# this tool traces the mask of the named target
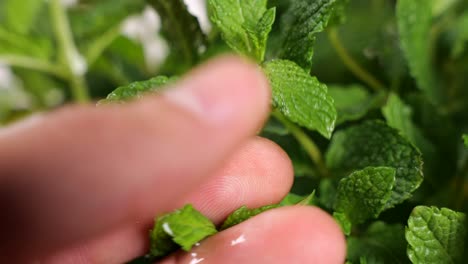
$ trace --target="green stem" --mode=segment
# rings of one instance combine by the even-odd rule
[[[283,114],[276,110],[272,111],[272,115],[282,123],[292,134],[298,141],[302,146],[308,155],[315,164],[321,176],[328,177],[329,173],[325,165],[322,154],[320,150],[315,143],[301,128],[290,121],[286,118]]]
[[[47,61],[34,58],[25,56],[17,55],[0,55],[0,62],[10,66],[23,68],[27,69],[34,70],[53,75],[60,78],[66,79],[68,74],[59,67]]]
[[[54,27],[54,31],[59,51],[59,63],[66,69],[68,80],[70,84],[73,97],[74,97],[75,101],[82,103],[90,100],[84,76],[86,69],[86,64],[79,53],[74,42],[66,11],[60,0],[49,0],[52,23]]]
[[[376,91],[380,91],[385,90],[385,86],[371,74],[360,65],[357,62],[348,52],[343,45],[339,37],[338,32],[336,28],[333,27],[327,30],[328,37],[332,45],[340,58],[348,69],[358,78],[365,83],[371,88]]]
[[[86,59],[87,63],[89,66],[93,65],[96,61],[101,55],[107,47],[113,43],[116,38],[120,36],[121,30],[121,24],[118,24],[118,25],[111,28],[106,32],[94,41],[93,42],[89,47],[86,53]]]

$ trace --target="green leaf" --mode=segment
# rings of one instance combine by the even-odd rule
[[[102,104],[108,103],[123,102],[132,99],[136,99],[140,98],[146,94],[146,93],[159,91],[164,86],[174,81],[174,78],[169,78],[165,76],[158,76],[146,81],[142,81],[134,82],[128,85],[119,87],[109,94],[106,99],[100,101],[99,103]]]
[[[398,0],[396,14],[401,45],[403,51],[409,66],[411,74],[414,77],[419,88],[423,90],[430,99],[434,102],[441,102],[441,95],[435,73],[432,66],[432,57],[430,35],[432,20],[432,1],[424,0]]]
[[[178,58],[178,63],[188,65],[188,67],[192,66],[198,62],[199,58],[199,54],[201,50],[206,49],[206,41],[205,36],[200,27],[197,18],[190,14],[183,0],[147,0],[158,13],[161,18],[162,26],[161,32],[170,44],[172,54]]]
[[[345,213],[338,212],[334,212],[333,215],[333,217],[340,226],[343,232],[346,236],[349,236],[351,234],[352,224],[350,220],[348,218]]]
[[[190,205],[186,205],[184,208],[162,216],[157,219],[153,229],[150,234],[151,244],[150,249],[150,253],[152,256],[159,257],[164,256],[176,250],[179,246],[186,251],[188,251],[197,243],[207,237],[217,233],[217,231],[214,225],[211,221]]]
[[[221,226],[220,231],[224,230],[236,225],[249,219],[259,214],[269,210],[272,209],[277,208],[281,205],[266,205],[268,206],[259,207],[261,208],[250,209],[245,206],[243,206],[238,209],[228,216]]]
[[[311,76],[305,71],[293,62],[285,60],[273,60],[264,65],[265,72],[271,84],[273,97],[273,105],[280,111],[290,120],[300,125],[312,130],[316,130],[326,138],[330,138],[335,126],[337,115],[332,96],[328,95],[326,85],[319,82],[316,78]]]
[[[468,134],[464,134],[463,137],[464,143],[467,148],[468,146]]]
[[[414,191],[419,187],[423,180],[421,153],[406,139],[399,135],[398,131],[388,126],[384,123],[380,121],[368,121],[359,125],[353,126],[338,132],[334,135],[326,155],[326,162],[329,168],[337,174],[343,176],[347,175],[351,172],[371,166],[376,167],[381,166],[396,168],[396,180],[391,197],[386,204],[385,209],[391,208],[409,198]]]
[[[219,28],[225,41],[232,49],[241,54],[244,54],[254,59],[258,62],[263,62],[265,54],[267,39],[275,19],[276,8],[267,9],[267,0],[208,0],[211,21]]]
[[[317,0],[312,3],[310,0],[297,0],[292,2],[291,6],[285,15],[282,21],[284,41],[280,53],[280,58],[290,60],[295,62],[300,66],[307,71],[309,71],[312,65],[312,59],[314,51],[313,48],[316,38],[316,34],[324,30],[333,11],[333,8],[336,0]]]
[[[352,236],[347,239],[347,259],[357,263],[363,258],[367,259],[367,263],[410,263],[406,255],[406,248],[407,244],[405,240],[404,227],[399,224],[390,225],[380,221],[371,224],[367,230],[358,236]]]
[[[391,196],[393,187],[394,187],[396,170],[390,167],[367,167],[362,170],[356,171],[347,177],[340,180],[338,187],[338,192],[334,208],[336,212],[343,213],[352,224],[359,224],[371,218],[377,218],[384,209]]]
[[[360,119],[366,115],[369,110],[378,106],[380,102],[384,100],[384,94],[380,93],[374,96],[370,94],[363,86],[359,85],[352,85],[347,87],[335,85],[328,85],[328,92],[334,100],[337,113],[337,118],[336,125],[341,124],[347,121],[355,121]]]
[[[24,35],[28,33],[30,29],[34,26],[35,21],[45,2],[44,0],[24,0],[20,1],[16,0],[7,0],[4,4],[4,10],[6,18],[5,25],[12,31],[19,34]]]
[[[406,229],[406,239],[409,243],[408,250],[408,255],[411,261],[416,264],[421,263],[427,264],[454,263],[461,263],[464,247],[464,238],[466,230],[464,225],[465,215],[446,208],[441,209],[434,207],[418,206],[412,212],[408,220],[408,226]]]
[[[426,139],[419,128],[413,123],[412,118],[412,109],[407,105],[395,94],[391,93],[387,100],[387,104],[382,108],[382,112],[387,121],[388,125],[400,131],[401,135],[407,138],[411,142],[417,146],[424,154],[428,154],[427,156],[434,153],[434,147],[431,142]]]
[[[314,191],[309,195],[305,196],[297,195],[293,193],[289,193],[280,203],[281,206],[300,205],[304,205],[305,206],[310,205],[314,205],[315,191]]]

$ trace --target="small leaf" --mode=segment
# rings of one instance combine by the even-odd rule
[[[308,128],[312,130],[316,130],[326,138],[330,138],[335,126],[337,115],[333,100],[328,94],[326,85],[319,82],[316,78],[311,76],[305,71],[293,62],[285,60],[274,60],[264,64],[264,69],[272,88],[274,106],[286,116],[290,120],[300,125]]]
[[[122,102],[132,99],[137,99],[145,95],[146,93],[158,91],[164,86],[174,81],[174,78],[169,78],[165,76],[158,76],[146,81],[134,82],[128,85],[119,87],[109,94],[106,99],[100,101],[99,104]]]
[[[464,134],[463,137],[464,143],[467,148],[468,146],[468,134]]]
[[[432,22],[432,1],[424,0],[398,0],[396,14],[401,44],[402,49],[407,60],[411,74],[414,77],[419,88],[423,90],[430,99],[434,102],[440,102],[441,94],[438,86],[438,82],[433,67],[432,61],[431,42],[429,41]]]
[[[464,225],[465,215],[446,208],[441,209],[434,207],[418,206],[412,212],[408,220],[408,226],[406,229],[406,239],[409,243],[408,250],[408,255],[411,261],[416,264],[422,263],[426,264],[455,263],[461,263],[464,247],[464,238],[466,230]]]
[[[391,197],[387,203],[385,209],[391,208],[409,198],[415,190],[419,187],[423,180],[422,165],[423,164],[421,154],[408,140],[399,135],[398,131],[389,127],[384,123],[380,121],[368,121],[359,125],[353,126],[335,133],[328,150],[326,154],[326,162],[329,168],[338,175],[345,176],[354,171],[369,167],[393,167],[396,171],[396,180]]]
[[[221,226],[220,231],[224,230],[236,225],[249,219],[259,214],[269,210],[272,209],[277,208],[281,205],[267,205],[269,206],[264,206],[259,208],[251,209],[250,209],[245,206],[243,206],[238,209],[228,216],[227,218]]]
[[[267,9],[267,0],[208,0],[211,21],[218,27],[222,34],[223,38],[232,49],[241,54],[244,54],[254,59],[258,62],[263,62],[265,54],[267,39],[275,19],[275,8]]]
[[[335,204],[335,211],[344,214],[349,221],[353,224],[359,224],[371,218],[377,218],[384,209],[391,196],[393,187],[394,187],[396,170],[394,168],[386,167],[368,167],[362,170],[356,171],[347,177],[343,178],[339,183],[337,196]]]
[[[337,119],[336,124],[341,124],[347,121],[353,121],[358,120],[365,116],[368,112],[370,110],[378,105],[384,98],[384,94],[380,93],[374,96],[369,94],[366,89],[362,86],[358,85],[353,85],[346,87],[335,85],[328,85],[328,92],[334,100],[337,111]]]
[[[356,263],[363,259],[367,259],[367,263],[397,263],[401,264],[406,263],[410,263],[406,255],[406,248],[407,244],[405,240],[404,227],[399,224],[390,225],[380,221],[371,224],[366,231],[357,236],[353,235],[347,238],[347,259]]]
[[[300,205],[306,206],[309,205],[314,205],[315,191],[315,190],[309,195],[305,196],[297,195],[293,193],[289,193],[280,203],[281,206]]]
[[[280,58],[290,60],[295,62],[300,66],[307,71],[309,71],[312,65],[313,49],[314,43],[315,45],[316,34],[324,30],[333,11],[333,8],[336,0],[317,0],[312,2],[308,0],[297,0],[292,2],[291,6],[284,16],[282,21],[284,40],[280,53]]]
[[[197,243],[207,237],[217,233],[217,231],[214,225],[211,221],[190,205],[187,205],[183,208],[162,216],[155,221],[155,225],[150,234],[151,243],[150,250],[150,254],[155,257],[160,257],[165,256],[178,248],[179,246],[186,251],[188,251]]]

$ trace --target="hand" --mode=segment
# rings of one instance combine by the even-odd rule
[[[170,90],[126,105],[97,107],[91,106],[71,106],[0,130],[0,207],[2,214],[0,221],[0,263],[20,263],[38,260],[42,263],[123,263],[147,252],[148,231],[153,223],[153,217],[191,203],[216,223],[220,223],[229,213],[243,205],[255,207],[278,202],[286,195],[293,181],[292,165],[286,154],[272,142],[254,136],[265,120],[269,110],[269,89],[263,76],[255,66],[235,58],[225,57],[198,68]],[[205,240],[194,251],[202,264],[215,263],[330,263],[344,263],[345,249],[344,237],[332,218],[319,209],[311,207],[285,207],[266,212]],[[191,254],[180,252],[166,259],[162,263],[193,263]],[[231,241],[242,235],[246,240],[232,247]]]

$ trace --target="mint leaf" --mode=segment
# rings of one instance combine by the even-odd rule
[[[243,206],[238,209],[228,216],[221,226],[220,231],[224,230],[236,225],[249,219],[259,214],[271,209],[277,208],[281,205],[266,205],[268,206],[259,207],[261,208],[250,209],[245,206]]]
[[[352,224],[345,213],[338,212],[334,212],[333,214],[333,218],[334,218],[341,228],[344,234],[348,236],[348,235],[352,234],[351,233]]]
[[[164,256],[174,251],[179,246],[186,251],[188,251],[197,243],[207,237],[217,233],[217,231],[214,225],[211,221],[190,205],[187,205],[183,208],[162,216],[156,220],[154,228],[150,234],[151,244],[150,249],[150,253],[152,256],[159,257]]]
[[[463,137],[464,143],[467,148],[468,146],[468,134],[464,134]]]
[[[316,130],[326,138],[330,138],[335,126],[337,115],[333,100],[328,94],[326,85],[319,82],[316,78],[311,76],[305,71],[293,62],[285,60],[274,60],[264,64],[264,69],[271,85],[273,97],[273,105],[289,119],[298,124],[312,130]]]
[[[193,66],[199,59],[199,54],[200,50],[206,49],[206,41],[205,36],[200,27],[197,18],[189,13],[183,0],[146,0],[157,12],[161,18],[162,26],[161,33],[171,44],[170,46],[172,54],[180,65]]]
[[[332,13],[335,2],[335,0],[318,0],[313,2],[306,0],[297,0],[292,2],[290,8],[284,16],[282,23],[284,28],[282,32],[284,36],[284,42],[280,52],[280,58],[290,60],[295,62],[301,67],[307,71],[309,71],[312,65],[313,49],[316,39],[315,35],[324,30]]]
[[[408,250],[408,255],[411,261],[416,264],[421,263],[427,264],[436,263],[461,263],[464,248],[465,224],[465,215],[446,208],[441,208],[422,206],[417,206],[412,212],[408,220],[408,226],[406,229],[406,239],[409,243]]]
[[[412,109],[407,105],[395,94],[391,93],[387,100],[387,104],[382,108],[382,112],[387,121],[387,124],[392,127],[399,130],[401,134],[414,144],[424,153],[432,153],[435,151],[433,146],[431,142],[426,139],[419,128],[413,123],[412,118]]]
[[[401,46],[409,66],[411,74],[414,77],[419,88],[423,90],[430,99],[434,102],[440,102],[441,95],[439,89],[435,73],[432,67],[432,58],[430,36],[432,21],[432,1],[424,0],[397,0],[396,15]]]
[[[293,193],[289,193],[280,203],[281,206],[300,205],[305,205],[303,206],[310,205],[314,205],[315,191],[313,191],[310,195],[304,196],[298,195]]]
[[[390,167],[367,167],[362,170],[356,171],[347,177],[341,179],[339,183],[337,196],[334,208],[336,212],[343,213],[349,220],[352,224],[359,224],[371,218],[377,218],[384,209],[391,196],[393,187],[394,187],[396,170]]]
[[[100,101],[99,103],[102,104],[106,103],[123,102],[132,99],[137,99],[143,97],[147,93],[151,92],[155,92],[161,89],[165,85],[173,82],[175,78],[169,78],[165,76],[158,76],[146,81],[142,81],[134,82],[128,85],[119,87],[109,94],[106,99]]]
[[[258,62],[263,62],[265,54],[267,39],[275,19],[275,8],[267,9],[267,0],[209,0],[208,2],[211,15],[211,21],[219,28],[226,43],[234,50],[239,53],[244,54],[254,59]]]
[[[328,150],[326,154],[326,162],[329,168],[337,174],[345,176],[351,172],[365,168],[370,166],[375,167],[381,166],[394,168],[396,171],[396,180],[391,197],[386,204],[385,209],[391,208],[409,198],[414,191],[418,188],[423,180],[422,167],[422,160],[420,152],[406,139],[399,135],[398,131],[389,127],[384,123],[380,121],[368,121],[359,125],[353,126],[335,133]]]
[[[347,121],[353,121],[358,120],[365,116],[371,108],[377,107],[379,103],[383,101],[384,97],[384,93],[380,93],[374,96],[369,93],[363,86],[359,85],[342,86],[334,85],[328,85],[328,92],[330,96],[334,99],[335,105],[337,112],[337,118],[336,125],[341,124]]]
[[[356,236],[350,236],[347,240],[347,259],[352,262],[359,263],[360,259],[366,259],[368,263],[410,263],[406,255],[406,250],[407,244],[405,240],[404,227],[399,224],[390,225],[380,221],[371,224],[365,232]]]

